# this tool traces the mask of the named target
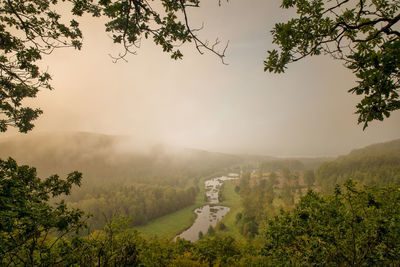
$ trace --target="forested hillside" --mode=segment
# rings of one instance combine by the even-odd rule
[[[102,229],[107,221],[111,220],[114,215],[124,215],[131,218],[130,226],[140,225],[158,217],[180,209],[193,203],[199,190],[198,183],[200,178],[239,164],[243,161],[242,157],[191,149],[180,149],[159,145],[146,147],[126,137],[112,136],[88,133],[57,133],[47,134],[41,134],[4,138],[0,139],[0,157],[4,159],[10,156],[22,164],[35,166],[40,177],[47,177],[54,174],[64,175],[75,170],[83,173],[82,187],[76,188],[65,199],[70,206],[81,209],[93,215],[89,220],[91,229]]]
[[[332,192],[336,184],[343,184],[344,181],[348,179],[353,179],[359,181],[360,184],[369,185],[378,185],[380,186],[400,183],[400,139],[373,145],[360,149],[355,150],[347,155],[339,157],[336,160],[322,164],[316,172],[316,180],[324,192]]]
[[[334,158],[326,157],[317,157],[315,158],[274,158],[266,160],[262,160],[262,161],[258,169],[263,172],[269,172],[278,171],[284,169],[288,169],[294,171],[299,171],[319,168],[318,167],[322,164],[330,161]]]
[[[247,237],[255,237],[262,231],[265,218],[272,218],[277,215],[281,209],[288,211],[293,209],[300,200],[302,196],[306,195],[308,190],[312,189],[319,192],[332,194],[337,184],[342,185],[351,178],[359,187],[368,186],[375,186],[382,187],[400,184],[400,140],[394,140],[389,142],[371,145],[364,148],[355,150],[345,156],[341,156],[335,159],[309,159],[307,163],[299,159],[269,159],[257,165],[242,175],[236,187],[236,191],[240,194],[242,209],[236,219],[236,224],[240,233]],[[312,163],[316,168],[305,168],[312,167]]]
[[[323,159],[280,159],[254,156],[242,157],[192,150],[177,151],[166,147],[158,146],[147,151],[129,152],[116,137],[83,133],[63,136],[63,141],[40,137],[41,142],[24,141],[32,153],[18,153],[18,146],[8,139],[2,151],[27,162],[31,159],[44,169],[40,171],[50,173],[63,165],[51,165],[58,156],[62,163],[84,168],[91,174],[98,173],[100,180],[95,176],[89,177],[82,187],[70,189],[73,185],[81,184],[79,174],[75,173],[64,181],[54,177],[40,181],[35,177],[34,168],[18,166],[11,160],[1,162],[4,184],[2,203],[6,209],[0,212],[5,221],[1,222],[3,229],[13,226],[13,213],[17,211],[23,214],[22,227],[13,230],[13,235],[5,235],[3,249],[12,253],[3,253],[1,263],[46,262],[51,265],[59,262],[84,266],[124,266],[128,265],[159,266],[272,266],[285,264],[312,265],[319,263],[348,266],[385,264],[394,265],[399,263],[399,223],[390,223],[399,221],[399,185],[385,185],[398,176],[399,160],[400,140],[369,146],[333,160]],[[199,191],[200,179],[221,170],[242,171],[240,179],[234,183],[235,191],[239,195],[241,206],[235,212],[234,222],[228,224],[237,234],[231,236],[225,233],[227,226],[211,228],[200,240],[194,243],[180,239],[175,241],[159,238],[151,238],[131,228],[190,205]],[[311,190],[321,191],[317,181],[326,170],[331,171],[331,177],[339,172],[343,175],[357,173],[361,176],[348,177],[360,181],[348,180],[332,194],[319,193]],[[113,177],[108,179],[106,174],[95,169],[96,162],[119,169],[115,172],[127,174],[124,178]],[[67,206],[81,209],[93,215],[88,221],[80,210],[68,210],[60,200],[59,194],[66,194]],[[26,206],[25,201],[13,201],[14,197],[28,200],[41,205]],[[377,184],[381,186],[363,188],[363,184]],[[12,180],[16,173],[25,179]],[[324,183],[333,185],[333,180],[328,179]],[[73,235],[74,231],[90,235]],[[52,195],[57,197],[47,206]],[[315,172],[312,167],[322,164]],[[377,179],[389,173],[386,179]],[[29,214],[36,214],[34,221]],[[103,149],[94,149],[101,144]],[[71,238],[61,238],[70,234]],[[30,237],[33,228],[35,235]],[[89,231],[85,228],[86,220]]]
[[[63,132],[59,133],[44,133],[10,137],[0,139],[0,158],[12,157],[22,164],[26,164],[35,166],[40,176],[47,176],[56,173],[62,175],[74,170],[78,170],[84,174],[84,183],[105,183],[128,182],[132,181],[144,183],[185,186],[187,179],[204,176],[229,166],[240,163],[242,159],[237,156],[219,153],[213,153],[200,150],[170,147],[160,144],[142,145],[141,141],[122,136],[116,136],[79,132]]]
[[[78,210],[68,210],[62,202],[54,205],[48,205],[48,199],[52,196],[69,193],[72,186],[79,184],[81,178],[78,173],[71,174],[65,179],[52,178],[41,181],[35,176],[34,169],[27,166],[18,166],[14,160],[0,161],[0,170],[4,174],[0,202],[4,208],[0,210],[1,242],[0,264],[7,266],[206,266],[310,266],[318,265],[337,266],[398,266],[400,262],[400,223],[400,186],[360,188],[352,181],[348,181],[331,195],[325,195],[312,191],[307,192],[294,207],[273,217],[259,216],[260,231],[248,236],[247,242],[242,242],[232,236],[220,235],[221,228],[194,243],[179,238],[175,241],[159,238],[148,238],[129,227],[129,220],[123,217],[114,218],[107,223],[103,230],[94,232],[87,236],[80,236],[75,233],[85,228],[84,215]],[[275,183],[266,183],[262,190],[253,187],[257,192],[257,197],[269,194],[269,188]],[[250,188],[246,188],[247,176],[240,184],[241,190],[246,195]],[[250,225],[237,219],[244,229]],[[24,179],[15,179],[17,174]]]

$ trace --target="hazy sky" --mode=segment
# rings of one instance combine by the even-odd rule
[[[211,54],[200,55],[191,44],[183,46],[184,57],[183,61],[174,61],[152,42],[144,41],[136,56],[128,57],[129,62],[112,63],[109,53],[116,53],[118,49],[104,31],[103,22],[97,19],[86,18],[81,21],[84,34],[84,46],[82,50],[62,49],[45,58],[43,62],[53,76],[53,83],[56,91],[42,91],[33,103],[42,108],[44,113],[37,122],[34,132],[47,131],[84,131],[132,136],[139,142],[164,142],[171,145],[234,153],[254,153],[279,156],[311,156],[344,154],[355,148],[400,137],[400,112],[396,112],[384,122],[372,123],[365,132],[357,123],[357,116],[353,114],[359,97],[348,94],[347,90],[355,85],[355,78],[341,63],[324,56],[310,58],[291,65],[285,74],[263,73],[263,63],[268,49],[273,49],[270,31],[275,23],[289,18],[287,11],[278,8],[281,1],[233,0],[219,8],[216,0],[203,0],[201,8],[190,12],[191,25],[198,26],[204,21],[205,27],[199,36],[211,40],[217,37],[224,41],[230,41],[226,60],[230,65],[223,65],[217,57]]]

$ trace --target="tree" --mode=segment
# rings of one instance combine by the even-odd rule
[[[210,225],[207,231],[207,234],[211,236],[214,236],[215,234],[215,229]]]
[[[81,45],[80,39],[82,35],[75,20],[70,20],[70,27],[60,22],[61,16],[52,10],[53,6],[58,1],[26,1],[8,0],[0,2],[0,48],[2,52],[0,59],[0,108],[2,117],[0,119],[0,131],[5,132],[8,126],[13,126],[18,128],[22,132],[27,132],[33,128],[32,121],[36,119],[42,112],[41,110],[22,106],[22,101],[26,98],[36,97],[39,89],[43,88],[52,89],[49,82],[51,78],[47,72],[40,70],[36,62],[41,59],[43,54],[49,54],[56,48],[66,46],[72,46],[79,49]],[[81,12],[77,10],[73,13]]]
[[[281,170],[283,178],[288,182],[291,182],[292,178],[292,174],[289,168],[284,168]]]
[[[231,236],[223,237],[218,235],[212,237],[200,240],[196,242],[197,253],[200,257],[200,258],[204,263],[208,263],[208,266],[230,266],[234,265],[229,261],[233,256],[239,257],[239,252],[235,241]]]
[[[269,182],[272,186],[276,186],[275,185],[279,184],[278,177],[276,173],[275,172],[271,172],[269,176]]]
[[[309,188],[314,184],[315,180],[315,175],[313,170],[307,170],[305,171],[304,172],[304,181],[308,188]]]
[[[225,231],[227,227],[226,226],[223,222],[219,222],[216,226],[217,230],[220,231]]]
[[[380,188],[375,187],[357,188],[353,181],[348,180],[342,188],[337,186],[334,195],[321,195],[311,190],[303,197],[293,210],[285,212],[269,221],[266,229],[263,234],[265,238],[264,248],[262,254],[268,258],[269,265],[290,265],[307,266],[311,265],[344,266],[355,266],[398,265],[400,261],[400,245],[398,241],[400,237],[400,186],[392,186]]]
[[[123,216],[117,217],[114,216],[105,226],[103,231],[96,231],[88,237],[82,238],[80,243],[72,244],[69,248],[73,255],[66,255],[66,258],[71,258],[71,263],[74,263],[80,266],[92,266],[96,264],[99,266],[143,266],[141,265],[140,253],[145,243],[141,235],[135,230],[129,228],[130,220]]]
[[[85,227],[85,222],[82,220],[83,212],[77,209],[68,209],[64,201],[50,205],[49,202],[50,197],[56,197],[65,194],[69,194],[73,185],[80,185],[81,178],[81,174],[77,172],[73,172],[67,176],[66,180],[59,179],[58,175],[54,175],[42,181],[41,179],[36,176],[36,169],[28,166],[18,166],[14,160],[9,159],[5,161],[0,160],[0,265],[25,265],[36,266],[41,264],[50,265],[62,264],[64,259],[58,254],[57,247],[63,237],[70,233],[76,233]]]
[[[82,35],[77,18],[87,13],[97,17],[103,16],[108,20],[105,25],[105,30],[111,34],[113,42],[122,45],[124,51],[112,58],[116,61],[123,59],[130,53],[136,53],[135,49],[139,47],[141,38],[152,38],[155,44],[161,46],[164,52],[170,53],[173,59],[179,59],[183,56],[179,48],[182,43],[193,42],[197,50],[202,54],[206,49],[217,55],[223,62],[225,55],[226,45],[221,51],[217,51],[215,47],[221,42],[217,39],[213,44],[198,38],[197,33],[200,29],[192,28],[189,24],[187,9],[199,7],[199,0],[162,0],[160,5],[151,1],[129,0],[100,0],[95,2],[91,0],[6,0],[0,2],[0,61],[0,131],[5,132],[9,126],[15,127],[21,132],[26,133],[34,127],[33,122],[43,112],[39,109],[24,106],[23,100],[27,98],[35,98],[40,89],[53,89],[50,83],[51,77],[49,73],[40,69],[37,63],[44,54],[51,54],[55,49],[63,47],[73,47],[79,50],[82,46]],[[65,19],[61,14],[65,7],[70,7],[72,18],[68,24],[64,23]]]
[[[349,89],[349,92],[364,96],[361,102],[357,104],[358,124],[362,123],[365,129],[371,120],[382,120],[396,110],[400,109],[399,89],[400,85],[400,34],[398,27],[400,16],[400,5],[399,1],[383,0],[378,1],[370,0],[360,0],[356,1],[344,0],[335,1],[325,0],[283,0],[281,7],[287,9],[294,8],[299,16],[284,23],[277,23],[272,31],[273,42],[279,46],[279,51],[275,49],[268,52],[268,56],[264,63],[266,71],[280,73],[284,71],[289,63],[298,61],[308,56],[327,54],[338,60],[342,60],[347,68],[353,71],[358,79],[356,87]]]
[[[198,236],[198,238],[199,240],[203,238],[204,236],[203,232],[201,231],[199,231]]]
[[[294,203],[294,194],[293,189],[289,184],[285,183],[284,183],[282,187],[281,193],[281,197],[283,200],[284,204],[288,207],[292,206]]]

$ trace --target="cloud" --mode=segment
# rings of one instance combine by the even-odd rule
[[[108,134],[129,135],[144,142],[162,142],[177,146],[182,146],[234,153],[252,153],[278,155],[333,155],[346,153],[353,148],[400,137],[400,116],[397,112],[384,122],[374,123],[364,133],[356,123],[354,107],[359,98],[346,93],[354,84],[354,77],[339,63],[327,57],[315,57],[290,65],[286,74],[276,75],[263,72],[263,62],[267,50],[272,48],[270,32],[275,22],[287,20],[291,13],[279,9],[279,1],[253,1],[231,1],[220,7],[213,1],[204,1],[204,7],[190,12],[192,25],[200,25],[204,21],[206,26],[200,33],[202,37],[212,40],[217,37],[224,41],[230,40],[227,62],[228,66],[221,64],[218,58],[211,54],[200,55],[192,44],[183,45],[184,61],[173,61],[149,40],[144,41],[136,56],[130,56],[127,62],[112,63],[109,53],[118,53],[118,49],[104,31],[103,21],[85,17],[81,23],[84,34],[84,48],[80,51],[65,49],[58,50],[43,60],[43,67],[49,67],[56,91],[44,91],[33,101],[35,105],[42,107],[45,113],[37,122],[36,131],[88,131]]]

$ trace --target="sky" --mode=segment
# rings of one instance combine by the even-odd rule
[[[313,57],[290,65],[285,74],[271,74],[263,71],[263,62],[269,49],[277,48],[272,44],[271,31],[275,23],[286,21],[293,13],[279,8],[280,1],[232,0],[219,7],[218,1],[202,0],[200,8],[189,10],[189,22],[194,28],[204,23],[204,28],[199,34],[200,39],[213,41],[217,37],[223,42],[229,41],[226,57],[227,65],[222,64],[219,58],[208,52],[201,56],[192,44],[182,46],[183,60],[174,61],[151,41],[143,41],[136,55],[129,56],[126,62],[113,63],[109,54],[117,54],[119,49],[104,31],[104,21],[85,17],[80,20],[84,38],[83,50],[60,49],[43,59],[42,65],[52,74],[55,91],[41,91],[37,98],[31,101],[45,112],[36,122],[34,132],[69,131],[81,131],[130,136],[138,143],[163,143],[174,146],[195,148],[218,152],[256,154],[276,156],[336,156],[370,144],[400,138],[400,111],[394,112],[390,118],[382,122],[373,122],[364,132],[361,125],[357,125],[357,116],[353,113],[360,98],[346,92],[355,85],[355,76],[338,61],[333,60],[328,56]]]

